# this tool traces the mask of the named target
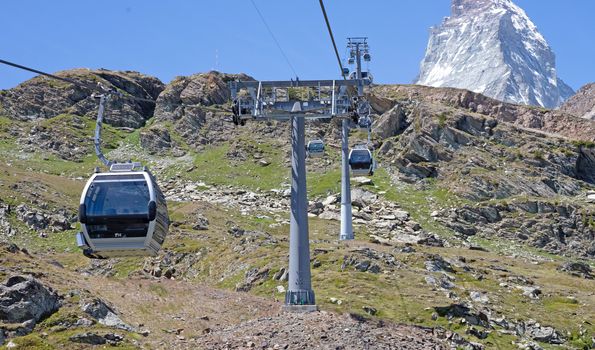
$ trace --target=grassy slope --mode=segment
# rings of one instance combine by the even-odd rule
[[[337,244],[338,222],[310,219],[310,238],[315,241],[312,248],[322,248],[329,252],[315,256],[322,264],[313,271],[313,282],[319,304],[324,309],[363,314],[362,306],[373,306],[379,310],[378,317],[401,322],[443,327],[462,331],[463,325],[442,318],[432,321],[433,306],[445,306],[451,302],[442,291],[433,291],[425,284],[423,264],[425,254],[433,253],[454,259],[464,255],[472,268],[485,274],[486,278],[480,282],[470,273],[457,269],[455,293],[464,296],[473,290],[488,292],[491,298],[491,307],[511,318],[527,319],[533,318],[571,334],[577,334],[583,321],[590,321],[595,314],[594,284],[556,271],[558,262],[543,262],[536,266],[527,259],[510,257],[493,248],[499,244],[505,246],[507,242],[477,242],[494,250],[488,253],[456,248],[415,247],[417,252],[413,254],[394,253],[393,248],[369,243],[365,228],[356,226],[357,241]],[[239,210],[213,206],[206,203],[172,203],[170,207],[172,219],[182,221],[197,210],[203,212],[211,223],[208,231],[194,232],[189,225],[183,226],[167,239],[165,249],[194,254],[199,253],[203,256],[195,265],[196,274],[191,277],[191,281],[233,290],[249,267],[268,267],[272,273],[287,265],[287,226],[271,227],[272,220],[240,215]],[[7,133],[7,121],[0,118],[0,160],[3,164],[0,174],[0,193],[2,200],[15,204],[29,201],[30,192],[14,190],[11,185],[24,183],[41,185],[41,200],[49,202],[51,207],[75,208],[84,180],[75,177],[84,176],[98,163],[91,156],[78,163],[64,161],[50,154],[35,153],[27,154],[15,153],[14,138]],[[282,164],[284,153],[275,141],[254,145],[271,164],[265,167],[259,165],[251,158],[230,166],[226,156],[230,144],[214,147],[200,154],[193,154],[195,170],[191,172],[182,171],[187,164],[172,167],[166,172],[165,177],[181,174],[189,179],[219,185],[228,185],[255,190],[270,190],[288,183],[288,169]],[[392,182],[388,172],[381,168],[374,177],[375,190],[389,200],[397,202],[428,230],[449,238],[453,233],[432,220],[429,215],[432,210],[465,202],[441,188],[439,183],[429,183],[422,192],[410,185]],[[88,261],[77,252],[72,237],[73,231],[50,235],[50,239],[41,239],[32,231],[13,239],[31,250],[43,254],[53,251],[54,258],[70,270],[88,265]],[[364,246],[394,254],[405,267],[398,269],[387,269],[387,273],[375,274],[356,272],[351,267],[341,272],[340,265],[353,248]],[[532,302],[515,291],[508,291],[499,286],[498,279],[502,273],[488,268],[493,264],[503,265],[515,274],[529,277],[544,290],[544,298]],[[309,192],[312,197],[339,192],[339,172],[336,165],[309,173]],[[266,231],[278,240],[276,245],[244,244],[243,250],[234,251],[235,247],[242,246],[241,239],[228,236],[229,220],[242,228]],[[116,259],[114,281],[122,281],[122,290],[126,290],[130,273],[141,268],[144,262],[142,258]],[[177,301],[182,297],[175,287],[162,286],[151,291],[159,297],[170,302],[167,310],[160,311],[177,314],[185,309]],[[121,142],[138,146],[138,132],[127,134],[108,128],[106,133],[113,143]],[[284,295],[274,292],[279,282],[268,280],[250,291],[257,295],[282,299]],[[512,337],[493,332],[487,340],[495,348],[510,349]],[[138,304],[129,317],[148,317],[153,313]],[[20,340],[42,343],[37,332]],[[330,296],[345,302],[339,306],[330,302]],[[589,334],[595,334],[594,326],[585,324]],[[92,127],[89,120],[85,132],[91,134]],[[57,337],[52,346],[63,343]],[[20,225],[14,218],[10,218],[14,224]],[[42,325],[38,331],[47,329]],[[26,128],[29,123],[20,123]]]

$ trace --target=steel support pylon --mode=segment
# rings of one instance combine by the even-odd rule
[[[341,217],[340,240],[353,240],[354,238],[352,222],[352,210],[351,199],[350,180],[349,151],[348,137],[349,135],[349,121],[346,119],[342,119],[342,144],[341,148],[342,152],[342,170],[341,193]]]
[[[306,175],[305,158],[305,120],[302,116],[293,115],[290,117],[291,127],[292,166],[290,229],[289,275],[288,288],[285,298],[285,309],[289,311],[316,311],[314,292],[311,287],[311,278],[308,222],[307,209]]]

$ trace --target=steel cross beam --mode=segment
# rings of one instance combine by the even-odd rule
[[[330,87],[337,86],[335,87],[348,86],[358,86],[358,80],[290,80],[288,81],[231,81],[229,84],[232,89],[246,88],[271,87],[279,88],[298,87]],[[368,85],[371,83],[364,83],[364,85]]]
[[[362,87],[371,84],[371,80],[365,79],[346,80],[308,80],[270,81],[229,81],[229,86],[233,102],[234,122],[238,124],[250,119],[270,119],[287,120],[294,107],[295,98],[290,98],[290,89],[301,88],[306,89],[308,95],[306,101],[299,101],[301,113],[295,118],[316,119],[326,119],[338,116],[343,117],[347,116],[354,111],[352,107],[354,103],[347,91],[351,87],[356,88],[357,94],[356,100],[364,96]],[[279,94],[279,90],[284,91],[285,99]],[[314,88],[315,92],[312,96],[309,94]],[[241,95],[241,91],[246,92]]]

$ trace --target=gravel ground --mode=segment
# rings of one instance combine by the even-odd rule
[[[249,321],[230,327],[214,331],[196,340],[197,344],[204,349],[381,349],[445,349],[456,348],[450,332],[435,329],[394,324],[375,320],[361,320],[356,316],[332,314],[324,311],[304,314],[281,313],[277,316],[257,319]]]

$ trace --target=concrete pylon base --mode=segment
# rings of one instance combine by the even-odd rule
[[[315,312],[319,310],[317,305],[285,305],[281,308],[284,312],[297,313],[306,313]]]
[[[298,291],[287,290],[285,297],[285,305],[315,305],[315,296],[314,291],[310,290],[296,290]]]

